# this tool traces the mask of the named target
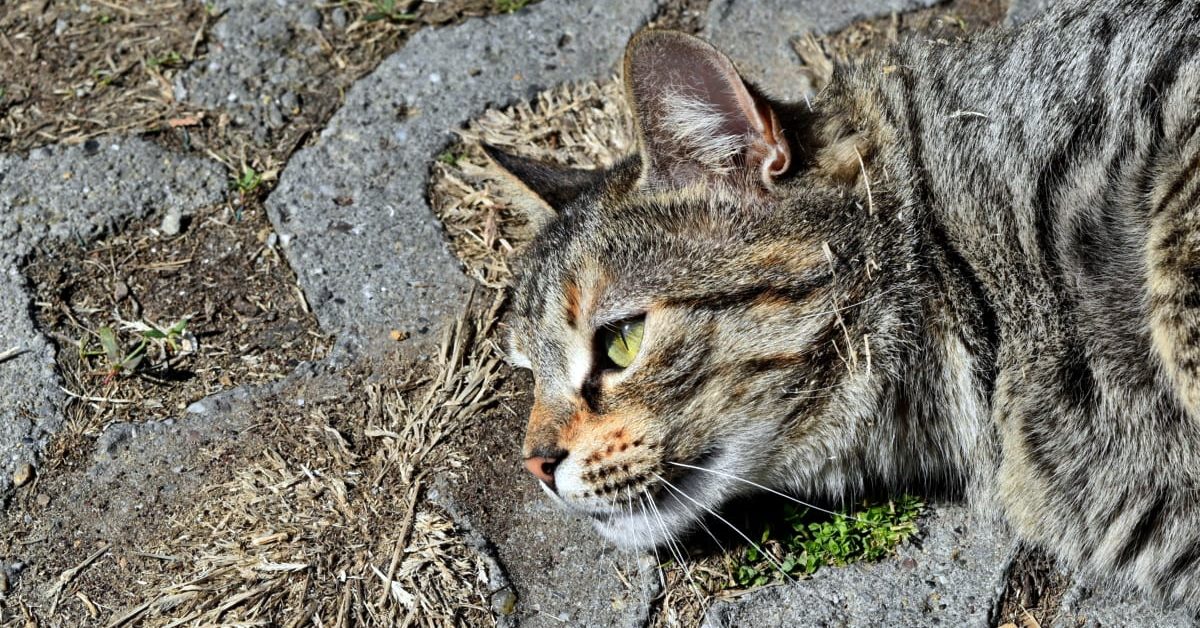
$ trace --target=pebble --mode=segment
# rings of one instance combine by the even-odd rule
[[[331,15],[331,19],[335,27],[339,29],[345,29],[348,24],[348,14],[343,8],[339,7],[334,9]]]
[[[163,217],[160,228],[164,235],[171,236],[177,235],[181,232],[182,224],[182,209],[178,207],[170,207]]]
[[[28,463],[23,463],[18,466],[13,476],[13,482],[16,487],[20,487],[25,485],[33,478],[34,470],[32,465]]]
[[[305,27],[312,29],[319,29],[322,23],[322,14],[315,8],[310,8],[302,13],[300,17],[300,24]]]
[[[39,507],[46,507],[51,501],[49,496],[45,493],[41,493],[37,495],[37,496],[35,501]]]
[[[494,594],[492,598],[492,606],[494,611],[502,616],[510,616],[516,611],[517,597],[510,589],[504,589]]]

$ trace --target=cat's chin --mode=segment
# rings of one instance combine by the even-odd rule
[[[648,550],[675,542],[697,531],[706,515],[719,511],[722,505],[740,491],[738,486],[725,479],[692,471],[675,480],[671,486],[662,486],[654,497],[644,497],[639,505],[606,513],[588,513],[596,530],[600,535],[620,548],[637,551]]]
[[[611,516],[592,516],[593,525],[598,534],[621,549],[636,551],[650,550],[674,541],[687,534],[698,518],[689,513],[679,512],[659,512],[660,517],[623,514],[615,514]]]

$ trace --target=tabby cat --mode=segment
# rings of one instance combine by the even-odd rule
[[[1159,0],[1066,1],[1037,21],[961,43],[908,42],[869,60],[838,69],[812,103],[779,104],[742,80],[729,60],[702,40],[669,31],[642,31],[627,47],[623,73],[639,140],[639,153],[606,171],[569,170],[490,151],[535,200],[540,232],[520,259],[509,318],[511,359],[535,374],[535,399],[524,443],[525,464],[549,492],[574,511],[591,514],[599,533],[623,546],[650,547],[685,533],[732,498],[765,488],[834,501],[870,488],[956,487],[1000,509],[1017,532],[1072,565],[1138,587],[1165,601],[1200,606],[1200,2]]]

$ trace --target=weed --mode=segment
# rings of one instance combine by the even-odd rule
[[[816,516],[807,509],[790,505],[786,507],[782,529],[764,528],[760,541],[761,551],[754,547],[747,548],[733,567],[735,582],[742,587],[759,587],[780,577],[779,568],[791,576],[810,575],[825,565],[840,566],[853,562],[878,560],[891,554],[897,546],[918,532],[915,522],[925,504],[918,498],[906,495],[898,500],[872,505],[864,504],[862,509],[836,516]],[[772,552],[772,557],[764,556],[762,552]]]
[[[183,60],[181,55],[174,51],[170,51],[162,55],[152,55],[146,59],[146,65],[152,69],[177,67],[183,65]]]
[[[188,317],[184,317],[171,326],[165,328],[146,322],[123,322],[122,329],[135,334],[133,342],[122,342],[114,329],[108,326],[101,327],[94,333],[100,345],[96,350],[87,339],[81,339],[79,345],[80,357],[85,360],[95,357],[103,357],[101,373],[105,376],[105,385],[120,376],[134,373],[142,366],[150,349],[157,349],[160,367],[168,366],[171,358],[194,351],[195,342],[187,332]]]
[[[529,4],[529,0],[495,0],[494,5],[496,12],[501,13],[513,13],[523,8]]]
[[[263,181],[263,176],[253,168],[247,165],[243,165],[241,173],[233,179],[233,186],[240,194],[244,198],[250,196],[259,188]]]
[[[406,12],[397,7],[397,0],[372,0],[373,11],[367,13],[363,19],[368,22],[381,21],[383,20],[395,22],[410,22],[417,19],[417,14]]]
[[[437,156],[437,161],[452,167],[457,167],[459,163],[466,155],[464,152],[457,152],[452,149],[447,149]]]

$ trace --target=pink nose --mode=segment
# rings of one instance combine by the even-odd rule
[[[554,487],[554,471],[564,456],[531,456],[524,461],[526,469],[538,479],[552,488]]]

